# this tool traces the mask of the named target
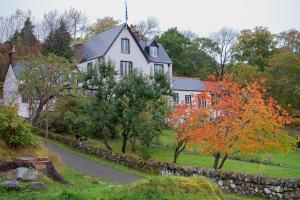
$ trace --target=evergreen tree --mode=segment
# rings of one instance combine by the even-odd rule
[[[24,27],[22,28],[20,32],[17,29],[14,33],[11,39],[11,41],[17,44],[17,45],[32,46],[36,45],[38,42],[34,34],[34,26],[33,26],[31,21],[29,17],[28,17],[24,23]]]
[[[65,22],[62,20],[61,19],[60,26],[55,30],[50,32],[49,36],[46,38],[45,43],[44,43],[42,48],[42,52],[44,55],[48,55],[49,53],[53,53],[58,56],[68,58],[66,59],[71,60],[74,54],[72,49],[70,45],[71,39],[70,33],[68,31]]]

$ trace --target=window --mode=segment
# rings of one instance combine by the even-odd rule
[[[153,57],[158,57],[158,47],[154,46],[150,46],[150,56]]]
[[[129,39],[122,38],[121,41],[121,51],[122,53],[126,53],[129,54],[130,52]]]
[[[206,107],[206,101],[201,101],[199,98],[198,101],[198,105],[201,107]]]
[[[163,64],[154,64],[154,72],[157,73],[162,73],[163,75],[164,71]]]
[[[91,73],[92,72],[92,68],[93,64],[94,63],[90,62],[87,64],[87,73]]]
[[[191,95],[185,95],[185,103],[186,105],[190,105],[191,103]]]
[[[120,76],[126,76],[132,69],[132,62],[128,61],[121,61],[120,66]]]
[[[179,103],[179,98],[178,93],[174,93],[174,105],[178,105]]]

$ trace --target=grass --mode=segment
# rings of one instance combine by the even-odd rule
[[[129,185],[110,185],[94,177],[79,173],[69,168],[64,167],[61,171],[65,178],[73,183],[75,186],[68,186],[57,183],[43,176],[38,179],[48,185],[48,189],[44,191],[37,191],[30,188],[30,182],[21,182],[21,191],[8,191],[0,186],[1,200],[41,200],[39,199],[48,200],[83,200],[87,199],[92,200],[109,200],[113,199],[124,200],[131,199],[129,200],[151,199],[155,200],[166,199],[174,200],[187,199],[193,200],[194,199],[209,199],[214,200],[223,199],[222,192],[211,182],[204,178],[198,177],[189,178],[169,176],[152,176],[145,179]],[[6,179],[0,177],[1,182]]]
[[[262,159],[271,159],[273,163],[277,163],[281,166],[255,163],[246,161],[228,159],[225,163],[223,170],[233,171],[240,172],[245,172],[254,175],[264,175],[269,177],[284,178],[300,178],[300,151],[297,150],[287,155],[284,155],[276,153],[270,153],[261,155]],[[180,154],[177,164],[183,166],[189,166],[206,167],[211,168],[213,164],[213,157],[205,154],[196,155]],[[161,160],[169,162],[172,162],[173,158],[173,151],[154,147],[149,148],[151,159],[156,160]],[[163,132],[163,134],[156,143],[164,146],[171,147],[174,143],[173,131],[168,130]],[[111,143],[113,150],[117,152],[121,152],[121,148],[122,142],[118,139],[114,139]],[[94,146],[105,148],[105,146],[98,140],[90,139],[86,142]],[[127,152],[132,154],[129,143],[127,147]],[[187,150],[196,152],[196,148]],[[137,154],[141,154],[139,147]]]
[[[188,178],[184,177],[162,176],[157,176],[146,174],[143,172],[127,168],[121,165],[104,160],[92,155],[85,154],[60,144],[58,144],[66,150],[71,151],[79,156],[123,170],[145,177],[144,179],[129,185],[122,186],[107,182],[95,177],[89,176],[84,173],[76,171],[61,164],[59,159],[44,149],[42,155],[50,155],[56,160],[55,165],[64,177],[74,185],[72,186],[68,186],[57,183],[42,175],[40,175],[39,180],[45,183],[48,187],[48,189],[44,191],[36,191],[30,188],[30,182],[21,182],[21,190],[17,192],[15,191],[8,191],[0,186],[0,200],[55,200],[80,200],[87,199],[91,200],[96,199],[102,200],[111,199],[125,200],[130,199],[134,200],[143,199],[172,199],[176,200],[183,199],[227,199],[227,198],[239,200],[244,199],[255,200],[260,198],[251,197],[247,197],[229,193],[223,193],[212,183],[205,178],[197,177]],[[10,150],[11,154],[21,156],[27,155],[28,151]],[[0,176],[0,183],[6,179]]]

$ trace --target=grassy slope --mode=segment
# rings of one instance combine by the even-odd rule
[[[62,200],[105,199],[154,199],[213,199],[221,199],[219,190],[211,183],[207,182],[205,178],[195,179],[196,178],[173,177],[152,176],[126,168],[124,166],[109,162],[90,155],[83,154],[64,146],[64,148],[79,155],[98,162],[107,164],[113,167],[117,168],[146,177],[146,180],[142,180],[133,184],[125,186],[120,186],[112,185],[97,178],[89,176],[83,173],[78,172],[59,164],[59,160],[57,159],[58,169],[65,178],[74,184],[74,186],[66,186],[52,181],[44,176],[40,177],[40,180],[47,184],[48,188],[46,191],[34,191],[29,189],[29,182],[22,182],[22,187],[21,192],[7,191],[0,187],[0,200],[19,200],[56,199]],[[261,199],[256,197],[248,197],[230,193],[226,193],[222,196],[226,198],[240,200],[244,199],[255,200]],[[0,183],[5,179],[0,176]]]
[[[280,163],[282,166],[269,165],[265,165],[243,161],[235,160],[230,160],[230,159],[226,161],[223,170],[239,171],[249,173],[255,175],[264,175],[272,177],[283,178],[300,178],[300,151],[298,150],[287,155],[277,154],[277,153],[261,155],[267,157],[271,157],[274,163]],[[181,154],[178,160],[178,164],[184,166],[212,167],[213,161],[213,157],[206,155],[193,155]],[[173,151],[153,147],[152,146],[150,150],[151,154],[151,159],[158,160],[163,160],[168,162],[172,162],[173,158]],[[163,135],[159,139],[158,143],[167,146],[172,147],[174,140],[173,136],[171,131],[165,131]],[[121,148],[121,140],[112,140],[112,146],[115,151],[120,152]],[[88,143],[105,148],[102,143],[96,140],[89,139]],[[129,154],[131,153],[129,144],[127,150]],[[196,151],[196,149],[188,149],[192,151]]]

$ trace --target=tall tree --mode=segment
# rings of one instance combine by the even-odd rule
[[[215,71],[219,79],[222,79],[225,69],[226,65],[231,61],[232,55],[233,46],[235,45],[237,36],[237,32],[232,29],[227,27],[224,27],[218,31],[211,34],[209,38],[201,38],[197,41],[200,43],[200,48],[204,51],[210,55],[215,58],[218,63],[218,67],[214,68],[216,69]]]
[[[117,84],[115,77],[116,73],[114,65],[110,61],[106,63],[102,61],[93,66],[85,73],[84,78],[84,89],[92,88],[96,92],[95,96],[91,100],[86,106],[84,110],[83,110],[89,122],[89,126],[91,127],[90,132],[95,136],[101,140],[107,148],[107,149],[112,150],[109,140],[114,133],[115,124],[116,120],[116,111],[115,102],[116,98],[115,91]]]
[[[19,9],[17,9],[13,14],[7,17],[0,17],[0,42],[4,42],[9,40],[13,35],[16,31],[20,31],[23,26],[26,19],[31,16],[31,12],[30,10],[26,11],[23,11]]]
[[[10,41],[13,42],[19,46],[19,45],[26,46],[32,46],[37,45],[35,44],[39,42],[38,41],[35,36],[34,33],[34,26],[33,26],[31,21],[29,17],[25,20],[24,25],[24,27],[22,28],[20,32],[17,30],[15,32],[12,37]]]
[[[48,126],[48,120],[49,104],[52,99],[57,96],[64,87],[68,80],[68,73],[71,68],[71,64],[64,58],[59,57],[53,54],[49,54],[48,56],[36,55],[38,56],[31,56],[25,59],[31,61],[26,64],[25,70],[21,73],[20,78],[22,84],[20,86],[20,93],[23,98],[28,102],[30,110],[30,118],[33,125],[37,126],[39,122],[40,116],[43,109],[46,109],[46,129],[45,142],[47,142]]]
[[[170,85],[164,75],[156,74],[154,79],[145,77],[140,73],[136,71],[131,71],[133,72],[121,80],[118,85],[115,93],[117,102],[116,103],[116,107],[118,115],[118,122],[122,127],[122,133],[121,133],[123,142],[122,147],[122,152],[125,153],[127,144],[129,140],[134,141],[139,141],[143,146],[148,148],[152,140],[158,136],[163,127],[164,119],[166,115],[166,100],[162,97],[165,95],[170,95]],[[135,151],[135,147],[131,150]]]
[[[175,75],[189,76],[193,76],[196,74],[196,70],[194,67],[193,63],[187,58],[186,51],[187,48],[190,44],[191,43],[189,39],[180,32],[178,31],[176,27],[175,28],[171,28],[166,31],[159,36],[158,35],[155,39],[162,44],[167,51],[169,55],[173,62],[173,71]]]
[[[76,39],[77,35],[81,33],[82,34],[86,33],[87,29],[88,29],[87,16],[82,12],[71,7],[70,9],[65,11],[63,15],[63,18],[66,23],[67,28],[69,32],[73,37],[74,41]]]
[[[276,43],[274,37],[270,31],[267,28],[263,27],[255,27],[253,31],[248,29],[242,30],[239,36],[238,37],[238,41],[234,48],[234,57],[237,62],[246,63],[246,64],[255,65],[260,67],[261,71],[264,71],[264,69],[267,64],[268,60],[273,54],[275,48]]]
[[[292,52],[286,51],[280,51],[282,52],[275,53],[270,60],[267,68],[266,69],[268,79],[267,83],[271,88],[269,89],[271,94],[283,105],[287,108],[289,104],[296,108],[300,109],[300,104],[299,106],[300,98],[300,56]]]
[[[196,75],[202,80],[207,80],[208,76],[212,74],[218,70],[218,64],[214,57],[210,55],[205,51],[201,49],[199,41],[200,39],[195,36],[194,37],[192,37],[196,39],[191,40],[191,41],[190,45],[186,48],[186,56],[192,63],[196,71]]]
[[[217,169],[221,169],[229,156],[235,153],[239,152],[243,154],[254,154],[263,152],[276,151],[286,153],[292,150],[295,143],[295,139],[289,135],[285,129],[284,125],[288,120],[286,111],[272,98],[268,96],[265,89],[260,85],[264,80],[251,82],[242,88],[230,78],[225,75],[221,81],[216,81],[216,78],[212,79],[213,82],[209,82],[204,92],[200,94],[190,106],[186,106],[182,113],[178,113],[184,118],[175,117],[171,118],[171,123],[175,118],[175,128],[177,128],[176,124],[181,123],[180,127],[184,126],[184,129],[180,129],[184,138],[191,137],[190,141],[196,144],[200,144],[201,150],[213,156],[214,160],[213,168]],[[198,103],[204,101],[208,102],[205,108]]]
[[[73,59],[74,53],[70,45],[71,39],[70,33],[68,31],[64,21],[62,19],[60,22],[60,26],[55,30],[50,32],[49,36],[48,36],[43,45],[42,50],[43,55],[47,55],[51,53],[52,53],[58,56],[67,58],[69,60]]]
[[[101,33],[111,28],[112,28],[118,24],[119,24],[120,20],[117,20],[112,17],[105,17],[97,19],[97,22],[92,25],[89,29],[87,33],[86,38],[87,39],[93,36],[94,35]]]
[[[136,24],[131,26],[131,28],[133,32],[138,40],[139,41],[146,41],[149,39],[150,39],[159,34],[160,30],[159,25],[159,21],[154,17],[149,17],[145,20],[140,21]]]
[[[290,29],[290,30],[283,32],[277,35],[278,45],[279,43],[280,48],[286,49],[290,51],[295,53],[300,56],[300,32],[295,29]]]

